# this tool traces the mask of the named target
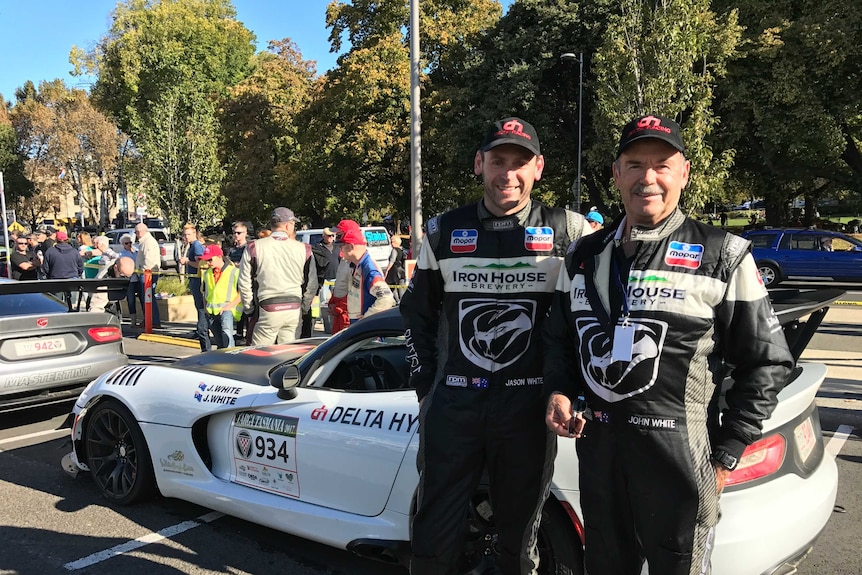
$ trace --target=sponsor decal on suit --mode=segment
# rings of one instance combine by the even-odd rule
[[[536,301],[523,299],[464,299],[459,302],[459,341],[462,353],[473,364],[489,372],[496,372],[518,361],[529,349],[536,317]]]
[[[645,318],[633,318],[629,320],[635,330],[633,338],[632,357],[630,361],[614,360],[612,355],[613,343],[607,332],[595,317],[581,317],[576,320],[576,328],[579,334],[580,348],[579,353],[581,370],[587,384],[594,393],[606,401],[614,403],[645,392],[653,386],[657,378],[659,365],[668,326],[667,322]]]
[[[525,248],[530,251],[548,251],[553,249],[554,241],[554,230],[550,227],[525,227]]]
[[[475,229],[457,229],[452,231],[450,242],[450,249],[452,253],[470,253],[476,251],[478,242],[478,231]]]
[[[665,263],[670,266],[683,267],[690,269],[698,269],[701,264],[704,252],[704,246],[701,244],[692,244],[676,241],[671,241],[665,255]]]

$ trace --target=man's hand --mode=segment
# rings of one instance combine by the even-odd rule
[[[721,493],[728,478],[732,471],[723,466],[722,464],[716,461],[712,461],[712,464],[715,471],[716,477],[716,481],[717,493]]]
[[[546,415],[546,424],[550,430],[559,436],[573,438],[581,437],[583,429],[585,424],[585,420],[581,414],[574,414],[572,404],[569,398],[563,394],[553,393],[549,400]]]

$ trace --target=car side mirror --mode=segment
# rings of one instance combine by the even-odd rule
[[[270,377],[270,384],[278,390],[278,398],[288,400],[295,398],[297,395],[296,387],[301,383],[301,374],[298,367],[294,364],[290,364],[281,368],[275,370]]]

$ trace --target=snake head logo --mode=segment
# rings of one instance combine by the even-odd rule
[[[580,362],[583,375],[590,388],[600,397],[610,402],[616,402],[644,392],[654,384],[658,371],[659,362],[667,329],[666,322],[638,318],[632,320],[635,330],[631,361],[615,361],[612,357],[612,342],[608,334],[595,318],[583,317],[576,321],[580,344]]]
[[[462,353],[474,364],[491,372],[495,372],[512,364],[523,356],[529,347],[536,314],[536,303],[531,300],[491,300],[469,299],[460,301],[459,337]]]

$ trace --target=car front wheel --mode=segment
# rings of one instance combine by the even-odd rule
[[[758,265],[758,269],[761,275],[763,282],[766,287],[773,287],[782,281],[781,273],[778,267],[773,264],[764,262]]]
[[[141,429],[128,409],[117,401],[109,399],[98,404],[89,415],[83,436],[86,452],[86,460],[92,476],[104,497],[119,504],[129,504],[144,499],[155,491],[155,478],[149,451]]]

